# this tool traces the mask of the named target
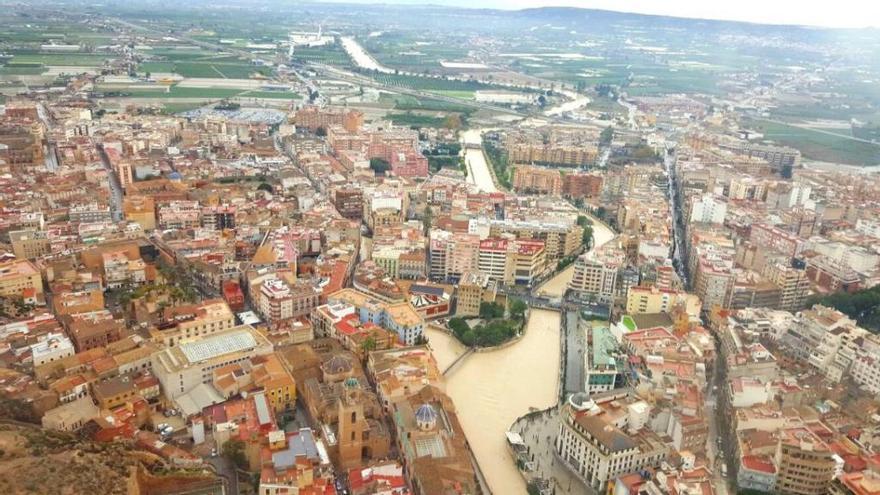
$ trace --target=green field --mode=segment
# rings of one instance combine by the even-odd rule
[[[475,111],[474,108],[459,104],[439,100],[424,98],[420,98],[404,95],[383,95],[380,100],[391,104],[395,110],[408,111],[418,110],[427,111],[453,112],[458,113],[469,114]]]
[[[445,118],[426,115],[421,115],[410,113],[405,113],[401,114],[391,114],[387,117],[396,125],[410,127],[425,127],[438,128],[443,126]]]
[[[23,65],[40,64],[50,66],[78,66],[97,67],[103,65],[104,61],[115,57],[111,54],[71,53],[67,54],[45,53],[26,51],[10,51],[15,56],[9,61],[8,65]]]
[[[293,59],[298,61],[319,63],[337,66],[352,66],[350,58],[341,46],[336,44],[320,47],[297,47],[294,51]]]
[[[874,144],[848,139],[845,135],[835,136],[817,131],[764,120],[749,120],[746,125],[762,133],[766,139],[800,150],[805,158],[814,160],[855,165],[880,165],[880,144]]]
[[[202,88],[171,86],[167,90],[163,87],[130,89],[122,87],[105,86],[99,86],[98,90],[107,93],[113,92],[107,96],[117,96],[137,98],[193,98],[218,99],[235,97],[250,98],[281,99],[297,99],[301,96],[294,92],[278,91],[268,91],[222,88]]]
[[[10,66],[0,66],[0,76],[5,75],[41,75],[49,70],[47,68],[40,66],[34,66],[26,65],[18,66],[12,65]]]
[[[217,62],[213,60],[205,61],[163,62],[148,62],[140,64],[138,69],[140,73],[175,73],[187,78],[214,78],[247,79],[254,74],[271,75],[272,69],[268,67],[257,66],[247,63]]]
[[[379,74],[372,77],[383,84],[394,87],[398,87],[416,90],[441,92],[450,91],[458,93],[472,92],[478,90],[492,88],[492,85],[487,84],[472,80],[453,80],[431,77],[425,77],[391,74]]]

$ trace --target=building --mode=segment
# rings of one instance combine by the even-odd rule
[[[570,173],[562,176],[562,194],[567,197],[574,199],[594,199],[599,197],[602,191],[603,185],[603,179],[602,175],[591,173]]]
[[[59,316],[59,319],[73,343],[78,353],[97,348],[102,348],[121,339],[125,331],[123,322],[115,319],[109,311],[103,309],[95,312]]]
[[[480,312],[480,307],[482,303],[491,303],[495,302],[497,291],[497,287],[495,283],[487,274],[480,272],[465,272],[461,277],[457,286],[456,295],[456,316],[467,317],[478,316]]]
[[[701,303],[697,296],[681,291],[662,289],[656,286],[649,287],[637,286],[631,286],[627,292],[626,311],[629,314],[671,313],[676,308],[683,308],[688,315],[699,318]]]
[[[513,189],[517,192],[529,194],[543,194],[557,196],[562,194],[563,181],[562,177],[558,170],[525,165],[519,165],[515,167],[513,177]]]
[[[778,469],[775,492],[784,495],[824,495],[828,493],[831,483],[835,476],[836,466],[835,453],[811,431],[805,427],[782,429],[775,456],[775,463]]]
[[[150,334],[153,341],[162,343],[168,346],[174,346],[182,341],[206,336],[232,329],[235,323],[235,316],[226,302],[222,300],[206,300],[201,303],[167,308],[162,316],[162,321],[154,328],[150,328]]]
[[[361,111],[338,108],[320,108],[316,106],[305,106],[297,111],[293,120],[297,128],[304,128],[314,133],[321,129],[326,131],[332,126],[342,126],[348,133],[357,133],[361,130],[364,120],[364,115]]]
[[[393,404],[393,423],[397,430],[398,451],[414,495],[428,495],[452,493],[477,494],[479,490],[465,435],[459,422],[454,405],[449,397],[436,387],[429,385]]]
[[[618,276],[618,270],[624,265],[625,255],[622,250],[616,247],[616,242],[612,241],[598,248],[579,256],[575,263],[574,273],[569,285],[569,289],[581,296],[591,298],[601,302],[611,302],[615,295],[615,289]]]
[[[0,296],[16,298],[20,298],[26,301],[33,301],[35,302],[43,300],[43,288],[42,279],[39,271],[29,260],[13,260],[0,263]]]
[[[73,344],[66,336],[58,333],[50,333],[37,343],[30,346],[32,357],[34,367],[40,366],[73,355],[75,351]]]
[[[283,280],[275,278],[264,281],[260,287],[259,302],[258,308],[261,315],[269,322],[281,321],[296,318],[310,314],[312,310],[319,305],[320,293],[314,286],[308,283],[299,283],[289,284]]]
[[[693,202],[690,210],[689,221],[693,223],[698,223],[723,224],[727,210],[727,204],[716,197],[712,194],[705,194]]]
[[[31,259],[38,258],[51,253],[51,245],[46,232],[41,230],[30,229],[11,231],[8,233],[13,253],[17,258],[24,259]]]
[[[604,491],[610,482],[622,475],[658,467],[667,457],[667,447],[659,437],[646,427],[650,417],[650,406],[644,401],[636,400],[625,390],[597,394],[589,399],[583,394],[572,395],[563,407],[555,448],[560,458],[595,490]]]
[[[328,304],[344,303],[354,307],[361,323],[370,322],[397,333],[399,341],[406,345],[415,345],[421,340],[424,327],[424,319],[408,301],[393,303],[385,303],[355,289],[344,289],[328,296]],[[318,334],[323,336],[327,334],[326,326],[320,321],[313,321],[314,325]]]
[[[154,373],[161,383],[165,395],[168,399],[173,399],[189,392],[200,384],[208,384],[212,382],[214,370],[232,364],[241,362],[254,357],[271,354],[273,350],[272,342],[249,326],[243,325],[228,330],[187,340],[173,347],[169,347],[159,351],[152,356],[152,361]]]
[[[363,192],[361,189],[353,187],[339,188],[333,191],[333,204],[342,217],[352,220],[358,221],[362,220],[364,207]]]

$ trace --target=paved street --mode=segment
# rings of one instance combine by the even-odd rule
[[[513,426],[513,430],[521,435],[535,464],[533,472],[528,473],[528,477],[535,478],[552,479],[556,495],[593,495],[597,493],[582,483],[579,478],[558,459],[555,454],[555,439],[558,431],[560,408],[558,407],[540,414],[532,415],[525,419],[521,419]]]
[[[586,335],[584,330],[584,326],[579,323],[580,318],[577,311],[568,311],[565,313],[566,323],[566,350],[565,377],[564,391],[566,396],[570,394],[581,392],[584,390],[584,377],[585,373],[584,362],[584,354],[587,348]]]

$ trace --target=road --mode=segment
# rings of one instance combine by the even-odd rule
[[[118,222],[123,220],[123,191],[117,175],[113,169],[108,157],[102,145],[98,145],[98,149],[100,154],[103,165],[108,174],[108,182],[111,188],[110,201],[111,216],[114,222]]]
[[[58,168],[57,156],[54,143],[50,142],[44,146],[45,166],[51,172],[56,172]],[[46,128],[48,135],[54,126],[54,123],[48,111],[43,103],[41,101],[36,107],[39,118]]]

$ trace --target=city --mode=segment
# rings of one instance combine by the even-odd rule
[[[880,28],[849,29],[697,19],[561,7],[493,10],[491,6],[387,5],[231,0],[193,4],[0,0],[0,489],[0,493],[191,495],[582,495],[880,495],[880,64]]]

